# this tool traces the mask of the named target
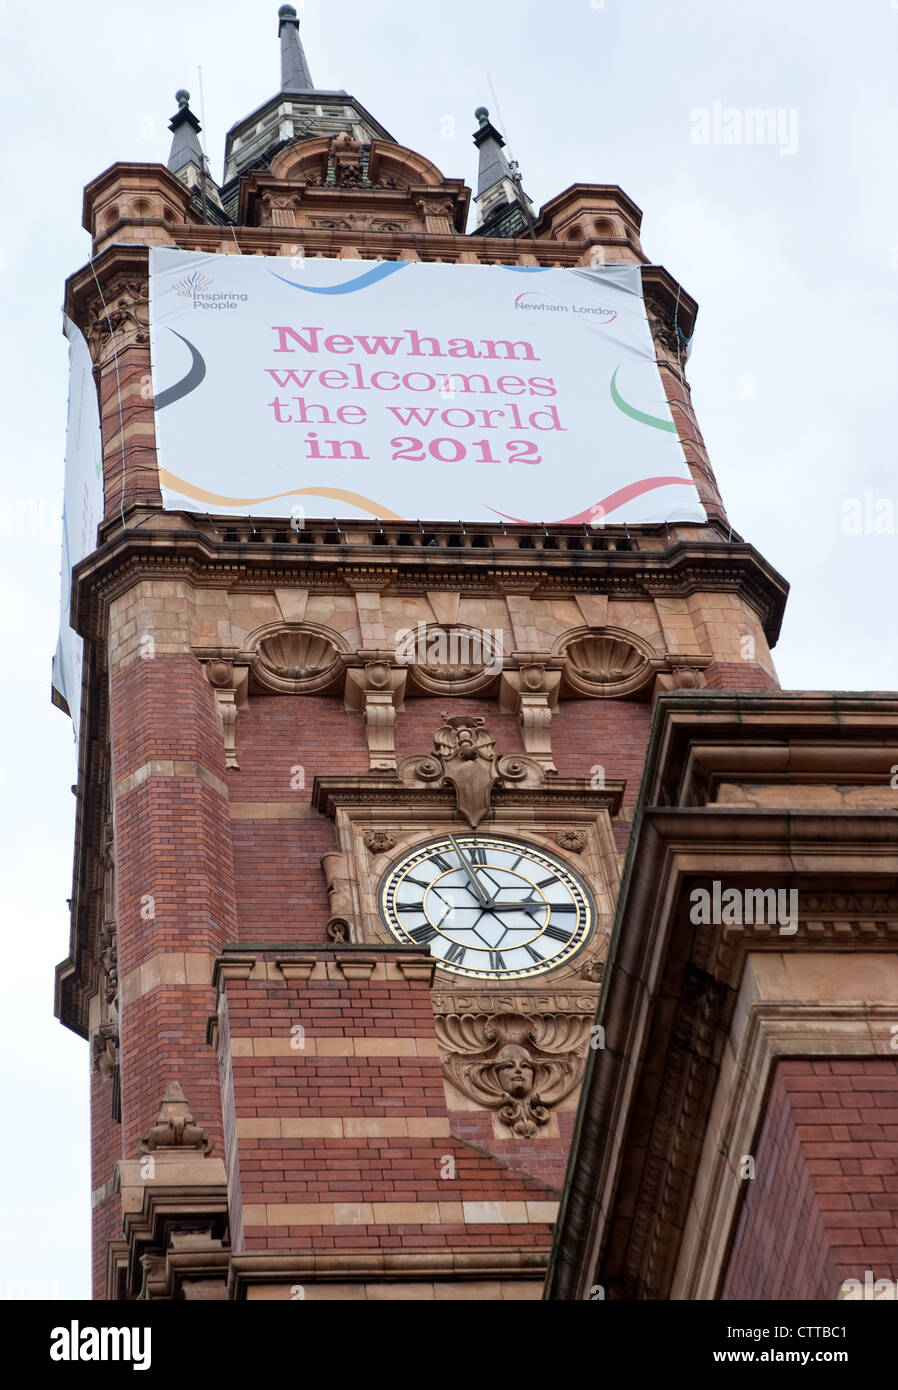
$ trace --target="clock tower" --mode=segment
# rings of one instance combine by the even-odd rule
[[[354,95],[315,87],[293,7],[280,7],[281,90],[227,133],[222,183],[212,179],[186,91],[178,93],[169,165],[116,163],[87,185],[83,209],[93,260],[68,280],[65,309],[89,347],[99,401],[104,505],[96,546],[74,570],[71,623],[84,640],[72,942],[57,977],[57,1016],[90,1042],[95,1297],[119,1299],[522,1299],[541,1298],[584,1071],[598,1040],[594,1023],[655,704],[670,692],[777,692],[770,650],[778,635],[786,585],[728,523],[691,404],[683,365],[697,310],[689,294],[642,250],[640,210],[619,187],[577,182],[535,210],[485,108],[476,113],[479,174],[470,234],[471,190],[385,130]],[[164,508],[157,440],[163,402],[151,392],[148,247],[219,255],[558,268],[638,266],[661,382],[706,521],[624,526],[609,518],[554,524],[265,515]]]

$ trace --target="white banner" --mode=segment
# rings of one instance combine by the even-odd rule
[[[645,311],[638,265],[575,270],[202,254],[150,248],[150,322],[158,456],[164,505],[170,509],[251,515],[591,524],[706,520],[664,394]]]
[[[63,329],[69,342],[69,387],[66,440],[62,538],[60,623],[57,647],[53,662],[52,685],[65,701],[72,718],[77,741],[80,729],[83,640],[69,627],[72,567],[96,548],[97,529],[103,514],[103,484],[101,434],[97,394],[88,344],[76,325],[66,316]]]

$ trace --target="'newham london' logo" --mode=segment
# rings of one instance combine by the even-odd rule
[[[514,298],[515,309],[521,311],[539,312],[570,313],[589,316],[591,320],[601,325],[609,324],[616,319],[617,313],[612,309],[601,306],[581,304],[561,304],[539,291],[525,291]]]

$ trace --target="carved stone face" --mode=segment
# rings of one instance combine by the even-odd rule
[[[507,1046],[501,1050],[497,1072],[498,1080],[506,1093],[517,1099],[521,1099],[532,1093],[534,1082],[534,1069],[524,1049],[517,1046]]]

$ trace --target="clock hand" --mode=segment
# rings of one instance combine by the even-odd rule
[[[542,909],[548,905],[543,901],[534,900],[517,903],[498,903],[491,901],[485,905],[485,909],[493,913],[500,912],[540,909]]]
[[[485,907],[489,906],[489,900],[484,892],[479,880],[459,847],[451,835],[448,838],[460,860],[462,866],[480,901]]]

